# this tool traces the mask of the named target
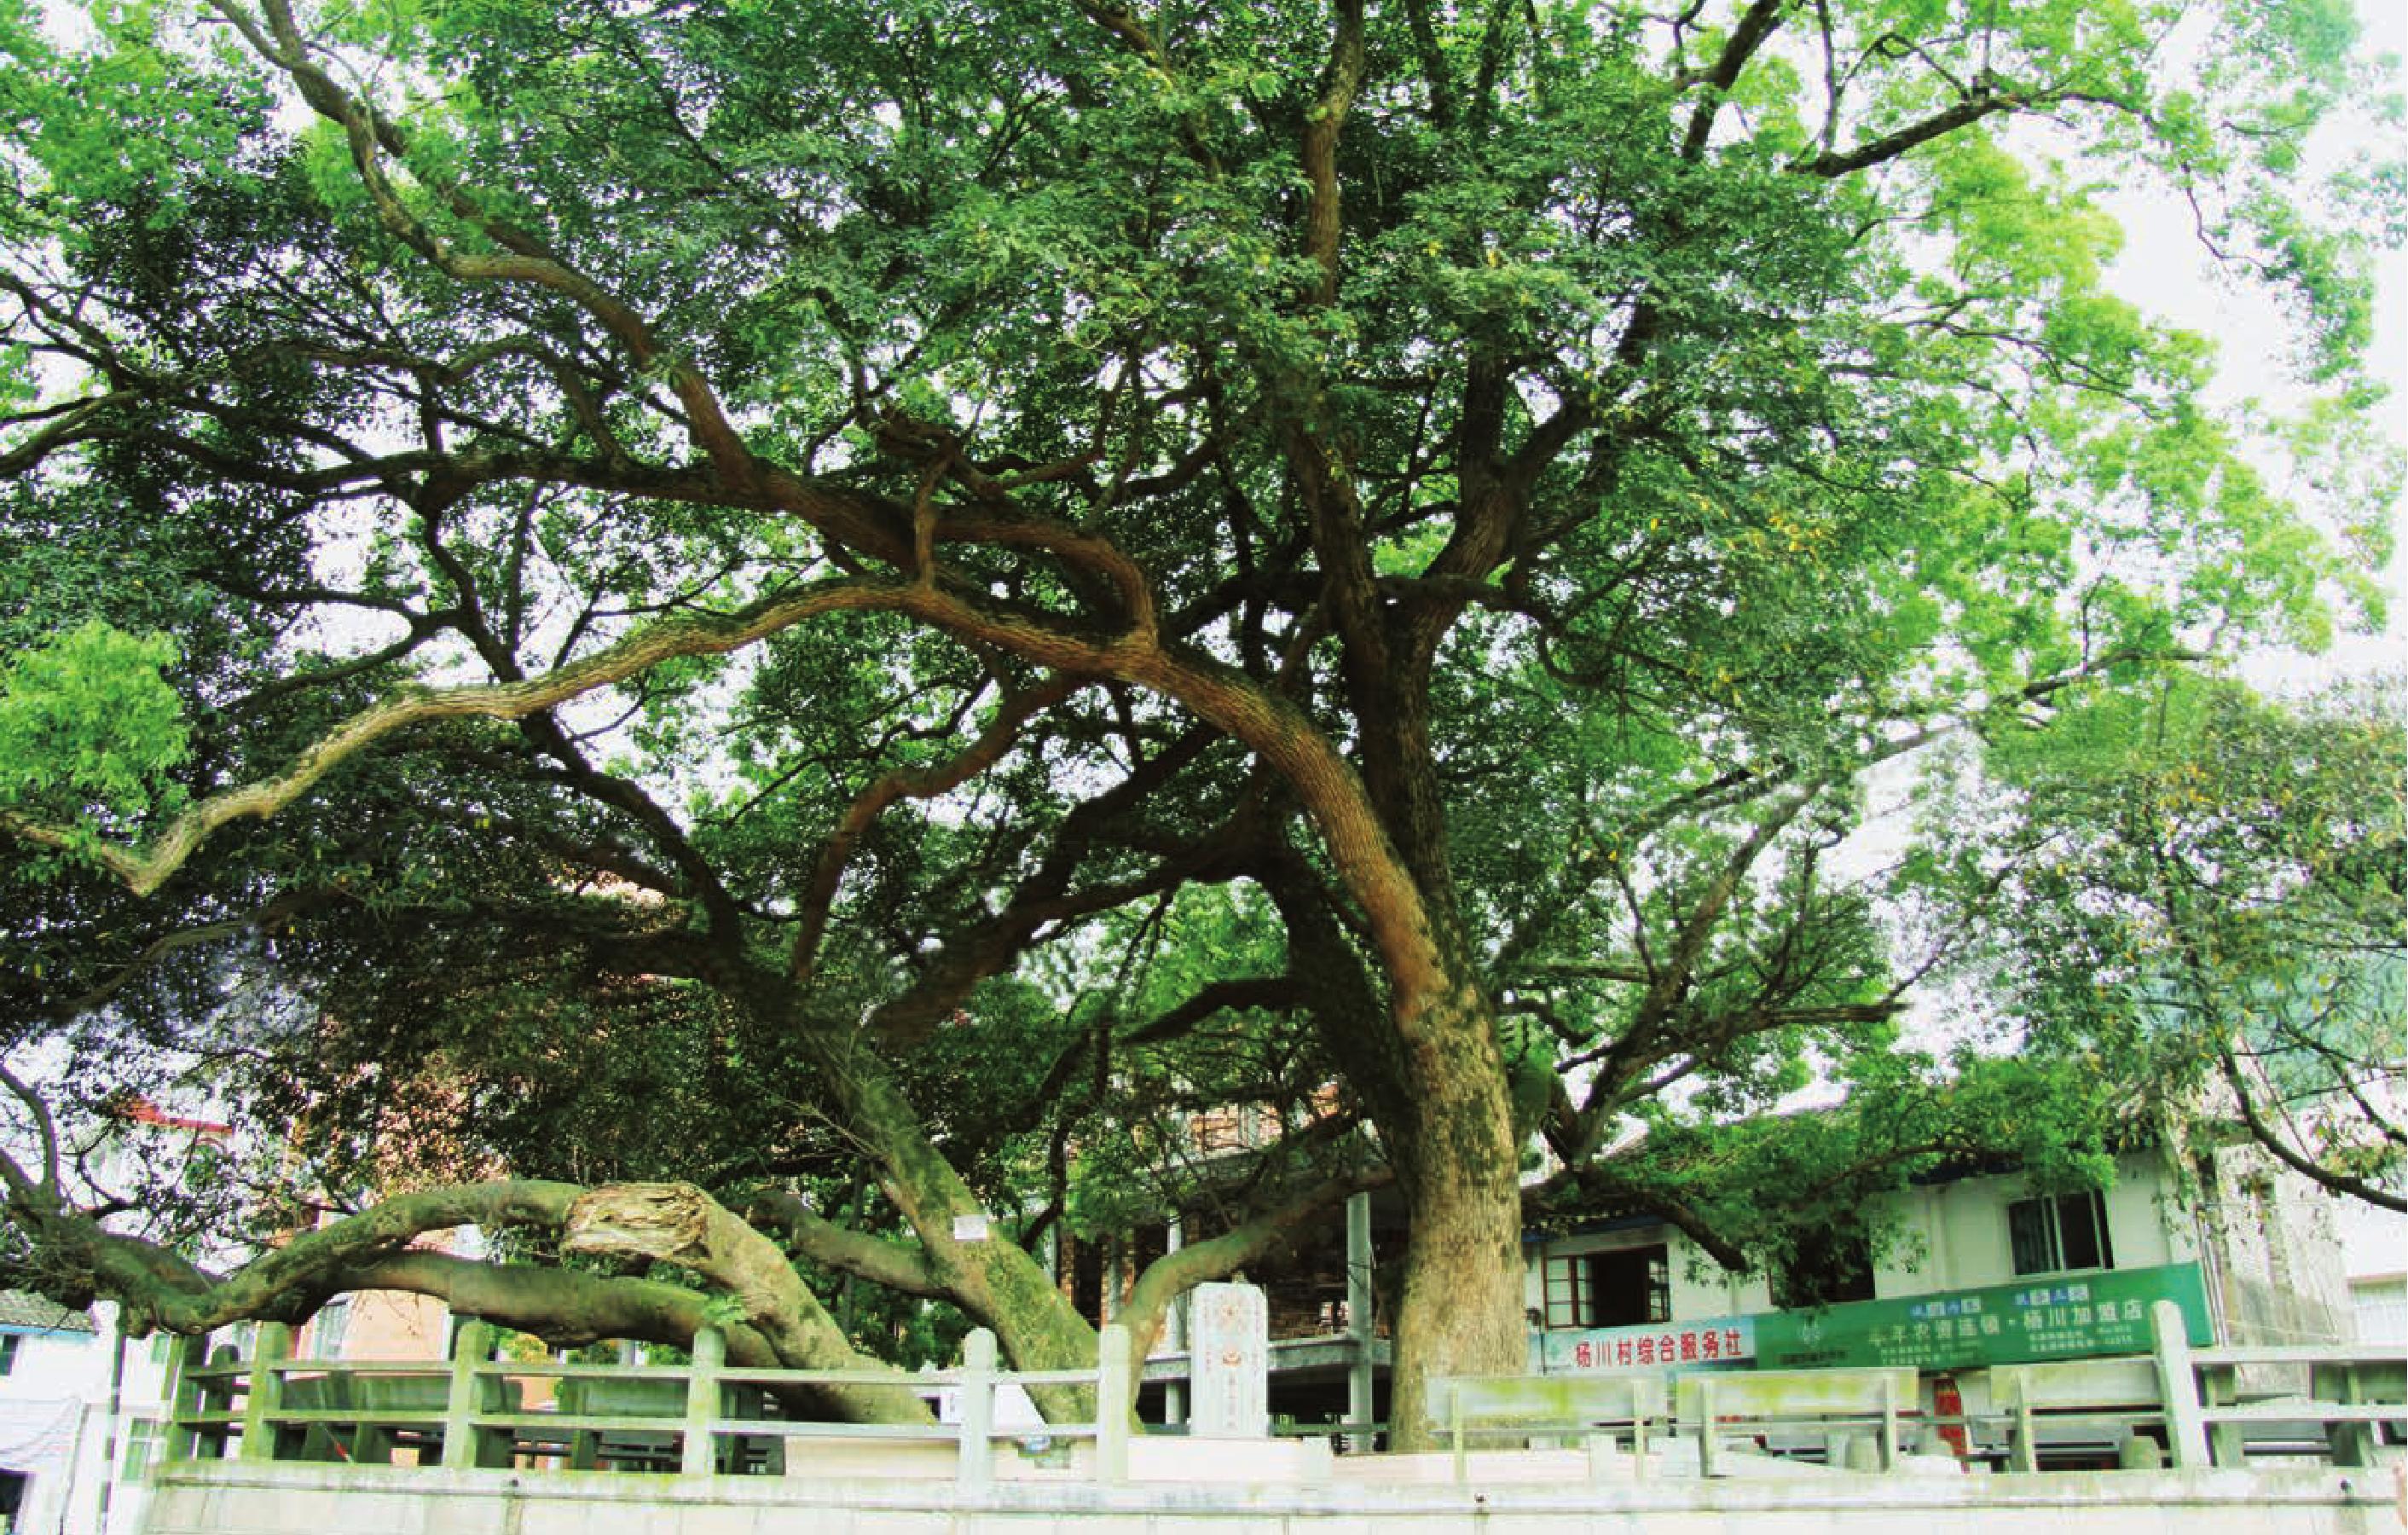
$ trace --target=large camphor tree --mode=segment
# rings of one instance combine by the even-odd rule
[[[733,1297],[738,1357],[826,1364],[853,1348],[806,1278],[832,1273],[959,1305],[1028,1368],[1084,1361],[1096,1339],[1021,1242],[1112,1181],[1111,1137],[1142,1163],[1193,1116],[1242,1109],[1284,1130],[1226,1231],[1149,1268],[1130,1302],[1141,1336],[1180,1286],[1233,1268],[1369,1183],[1393,1178],[1411,1232],[1392,1301],[1401,1437],[1420,1435],[1427,1376],[1520,1367],[1524,1146],[1541,1136],[1573,1188],[1660,1209],[1732,1263],[1749,1251],[1713,1220],[1716,1155],[1634,1166],[1628,1129],[1743,1114],[1828,1068],[1906,1103],[1896,976],[1867,898],[1827,868],[1867,768],[1945,736],[1977,740],[2246,637],[2315,640],[2380,556],[2384,474],[2367,472],[2361,220],[2388,230],[2383,166],[2300,180],[2309,132],[2363,87],[2336,7],[1853,4],[826,5],[254,0],[48,11],[7,2],[0,379],[6,990],[20,1152],[3,1169],[17,1278],[187,1331],[394,1284],[551,1337],[685,1336],[721,1303],[638,1270],[669,1262]],[[449,1173],[222,1274],[78,1182],[73,1125],[173,1056],[353,1187],[441,1146]],[[2210,349],[2114,296],[2104,184],[2146,184],[2195,210],[2204,248],[2288,305],[2318,402],[2295,432],[2251,435],[2202,404]],[[825,1218],[782,1188],[846,1159],[886,1203],[888,1237]],[[1818,1191],[1950,1142],[1944,1113],[1833,1161]],[[415,1233],[466,1222],[536,1232],[488,1263],[409,1250]],[[2295,464],[2304,503],[2274,492],[2253,462]],[[873,1391],[835,1405],[866,1417],[910,1409]]]

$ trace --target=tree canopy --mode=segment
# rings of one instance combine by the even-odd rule
[[[2408,1142],[2401,1098],[2408,1034],[2408,707],[2396,676],[2286,708],[2257,699],[2236,685],[2173,676],[2150,690],[2100,699],[2038,741],[1989,753],[1987,782],[1934,798],[1931,844],[1918,852],[1916,876],[1952,912],[1992,937],[1959,953],[1958,967],[1992,1003],[2028,1026],[2029,1045],[2078,1063],[2118,1062],[2131,1117],[2170,1136],[2241,1131],[2289,1168],[2331,1190],[2399,1211]]]
[[[2373,87],[2342,6],[1613,4],[906,4],[226,0],[66,12],[0,0],[7,142],[0,366],[0,744],[9,1038],[67,1041],[60,1093],[10,1077],[46,1150],[0,1169],[25,1270],[54,1294],[108,1293],[182,1330],[394,1283],[553,1337],[691,1335],[696,1293],[630,1266],[662,1258],[744,1298],[738,1357],[851,1358],[811,1281],[835,1274],[958,1305],[1031,1369],[1082,1361],[1095,1339],[1021,1243],[1055,1220],[1106,1223],[1140,1170],[1224,1198],[1226,1236],[1154,1265],[1129,1301],[1140,1342],[1170,1295],[1391,1178],[1412,1227],[1395,1297],[1398,1424],[1416,1434],[1428,1374],[1519,1367],[1524,1148],[1534,1134],[1585,1194],[1656,1208],[1733,1263],[1782,1233],[1710,1185],[1748,1157],[1682,1154],[1824,1070],[1897,1112],[1815,1184],[1826,1199],[1977,1134],[1962,1111],[2020,1089],[1959,1084],[1900,1042],[1896,1017],[1925,960],[1892,961],[1872,894],[1829,868],[1868,768],[1944,739],[1986,743],[2253,638],[2309,643],[2372,610],[2392,471],[2370,444],[2363,220],[2398,184],[2388,164],[2301,183],[2307,136]],[[311,1164],[309,1199],[425,1183],[225,1274],[76,1189],[59,1122],[191,1064]],[[2288,427],[2209,408],[2212,348],[2117,296],[2109,185],[2187,198],[2206,249],[2290,306],[2313,406]],[[530,1233],[507,1265],[407,1252],[409,1233],[466,1220]],[[1216,1112],[1268,1127],[1246,1173],[1197,1167],[1192,1126]],[[1622,1155],[1643,1123],[1665,1160]]]

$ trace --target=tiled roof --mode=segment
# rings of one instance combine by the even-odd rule
[[[96,1327],[87,1313],[64,1308],[41,1297],[23,1291],[0,1290],[0,1329],[95,1333]]]
[[[188,1130],[208,1137],[224,1136],[230,1128],[225,1123],[166,1113],[147,1099],[137,1096],[127,1099],[120,1112],[131,1122],[157,1127]]]

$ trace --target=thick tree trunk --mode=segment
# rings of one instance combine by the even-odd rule
[[[1428,1417],[1430,1379],[1445,1375],[1518,1373],[1526,1367],[1517,1144],[1493,1021],[1469,987],[1414,1019],[1406,1074],[1418,1100],[1410,1129],[1383,1128],[1384,1143],[1407,1207],[1411,1231],[1394,1317],[1395,1345],[1390,1413],[1392,1446],[1401,1449],[1428,1448],[1437,1442]]]
[[[567,1250],[666,1260],[705,1274],[738,1298],[745,1319],[726,1330],[730,1358],[740,1365],[856,1370],[886,1368],[852,1349],[776,1246],[691,1185],[621,1185],[590,1191],[542,1181],[505,1181],[416,1191],[294,1239],[221,1279],[138,1239],[108,1232],[90,1216],[65,1209],[27,1184],[12,1213],[41,1223],[48,1241],[84,1258],[90,1292],[68,1287],[77,1305],[103,1294],[120,1302],[128,1327],[197,1334],[246,1319],[304,1320],[331,1295],[386,1287],[441,1297],[459,1313],[485,1317],[566,1347],[613,1337],[690,1345],[697,1329],[714,1322],[711,1295],[672,1284],[559,1269],[481,1262],[406,1247],[422,1233],[465,1225],[560,1228]],[[824,1386],[810,1393],[829,1413],[847,1422],[924,1423],[932,1419],[899,1370],[894,1385]]]
[[[345,1288],[398,1290],[441,1298],[453,1311],[536,1335],[556,1347],[571,1347],[600,1340],[635,1339],[689,1348],[703,1327],[718,1326],[726,1339],[726,1360],[739,1368],[879,1370],[883,1364],[855,1356],[795,1358],[789,1347],[760,1327],[713,1317],[710,1295],[675,1285],[638,1279],[609,1278],[579,1271],[486,1263],[413,1250],[342,1274]],[[895,1388],[862,1385],[824,1386],[796,1393],[806,1413],[814,1410],[840,1422],[926,1425],[935,1419],[898,1370]]]
[[[475,1317],[538,1338],[554,1348],[578,1348],[598,1341],[630,1340],[690,1348],[696,1332],[713,1324],[712,1297],[708,1293],[657,1281],[469,1259],[414,1248],[336,1274],[339,1291],[403,1291],[441,1299],[457,1314]],[[765,1335],[746,1324],[722,1324],[729,1362],[742,1368],[794,1368]]]
[[[810,1057],[846,1132],[867,1145],[880,1171],[880,1185],[918,1236],[918,1253],[902,1255],[911,1293],[942,1295],[996,1333],[1005,1358],[1023,1370],[1089,1370],[1096,1361],[1097,1329],[1078,1313],[1030,1255],[1021,1249],[930,1140],[921,1119],[855,1022],[818,1017],[791,978],[722,951],[695,971],[730,1000],[752,1010],[763,1024]],[[1038,1387],[1030,1395],[1049,1421],[1086,1421],[1094,1415],[1092,1388]],[[848,1263],[845,1255],[824,1242],[816,1257],[884,1283],[898,1255],[883,1253],[869,1266]]]
[[[1396,1337],[1391,1407],[1392,1444],[1418,1448],[1433,1442],[1426,1416],[1428,1378],[1448,1374],[1519,1372],[1527,1364],[1520,1249],[1519,1145],[1512,1128],[1510,1093],[1492,1015],[1478,988],[1468,983],[1384,996],[1329,906],[1328,894],[1303,860],[1269,861],[1261,872],[1290,936],[1292,968],[1305,984],[1316,1026],[1333,1054],[1350,1062],[1349,1077],[1378,1127],[1382,1154],[1395,1172],[1410,1220],[1401,1283],[1389,1315]]]
[[[797,1035],[819,1058],[849,1129],[869,1144],[882,1171],[882,1186],[917,1233],[929,1274],[949,1298],[995,1333],[1008,1361],[1025,1370],[1091,1370],[1096,1361],[1097,1331],[1072,1305],[1031,1255],[1020,1248],[927,1137],[924,1126],[885,1067],[856,1030],[826,1028],[791,1012]],[[1082,1421],[1093,1418],[1093,1390],[1068,1386],[1035,1388],[1030,1395],[1049,1421]]]

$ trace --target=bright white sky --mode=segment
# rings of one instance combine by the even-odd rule
[[[2280,410],[2298,397],[2283,365],[2290,328],[2265,299],[2220,280],[2194,235],[2187,209],[2171,198],[2132,196],[2116,202],[2127,231],[2127,248],[2115,274],[2127,296],[2179,324],[2217,337],[2221,348],[2221,399],[2233,403],[2254,397]],[[2241,669],[2258,688],[2306,689],[2334,678],[2408,664],[2408,496],[2394,503],[2395,552],[2385,577],[2392,606],[2384,634],[2342,636],[2327,657],[2273,654],[2253,657]],[[2392,252],[2380,262],[2373,369],[2393,390],[2384,411],[2391,441],[2408,449],[2408,253]],[[2390,59],[2391,90],[2408,91],[2401,61],[2408,52],[2408,7],[2396,0],[2358,0],[2362,54]],[[2331,166],[2386,140],[2400,153],[2401,131],[2358,121],[2333,125],[2318,143],[2318,164]]]

